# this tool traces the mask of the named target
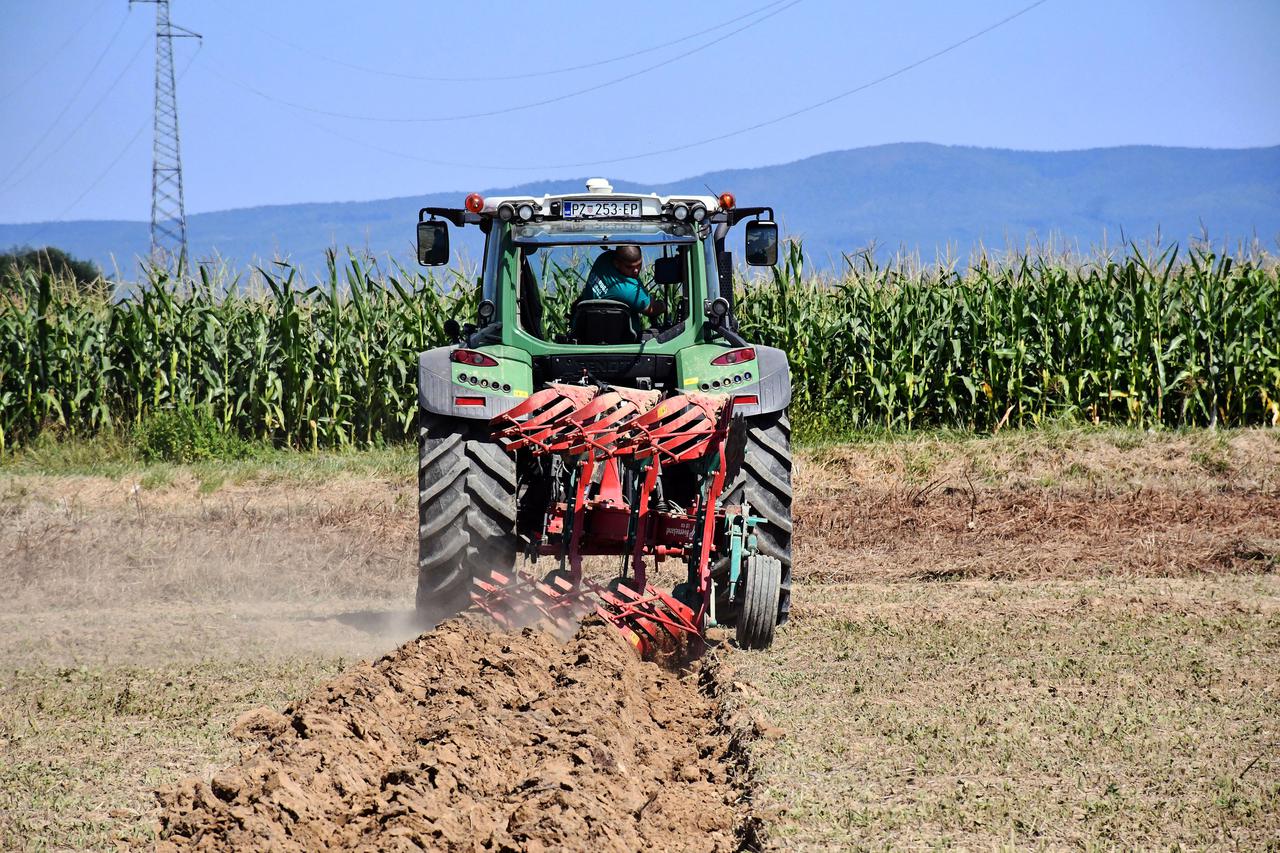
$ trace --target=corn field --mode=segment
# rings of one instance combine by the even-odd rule
[[[744,337],[786,350],[793,368],[793,418],[801,430],[1025,427],[1062,419],[1143,427],[1272,424],[1280,422],[1280,270],[1270,261],[1199,251],[1071,262],[1030,255],[962,270],[877,265],[870,256],[853,257],[840,277],[807,274],[801,245],[793,243],[770,279],[737,282],[735,301]],[[474,271],[449,272],[443,278],[350,257],[343,265],[331,260],[325,281],[310,285],[291,267],[257,271],[249,283],[207,269],[180,281],[158,272],[124,299],[35,272],[0,281],[0,453],[30,441],[45,430],[73,436],[132,429],[155,411],[188,407],[212,416],[228,433],[303,448],[362,446],[411,437],[416,411],[416,353],[444,342],[443,321],[474,316]]]
[[[0,301],[0,447],[23,443],[50,427],[72,436],[131,429],[156,410],[190,407],[212,415],[228,431],[245,437],[310,448],[374,444],[411,435],[415,418],[417,352],[444,342],[444,320],[475,315],[475,290],[460,285],[462,273],[447,274],[445,281],[397,268],[385,274],[355,257],[341,267],[331,260],[324,284],[303,285],[296,269],[259,270],[250,287],[204,268],[196,279],[179,281],[157,272],[134,295],[114,300],[109,292],[87,293],[44,273],[6,282]]]
[[[1036,426],[1055,419],[1144,427],[1277,425],[1280,420],[1280,268],[1268,257],[1232,257],[1199,250],[1076,261],[1024,255],[997,266],[983,259],[967,271],[878,266],[870,255],[846,258],[848,269],[839,281],[806,275],[801,247],[793,243],[774,271],[771,284],[739,291],[739,314],[745,336],[786,350],[795,376],[793,406],[809,423],[895,430],[937,426],[973,430]]]

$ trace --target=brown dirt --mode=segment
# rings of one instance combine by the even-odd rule
[[[682,677],[638,660],[611,627],[589,621],[567,645],[530,629],[517,636],[493,633],[473,620],[456,618],[374,663],[361,663],[280,714],[265,709],[245,716],[236,731],[264,737],[238,764],[205,780],[192,778],[161,791],[162,850],[317,849],[463,849],[736,850],[735,829],[742,792],[727,768],[729,738],[718,719],[716,702],[700,693],[693,674]]]
[[[1280,564],[1280,493],[1235,490],[1170,492],[1103,488],[1026,490],[1017,488],[975,489],[939,483],[917,487],[861,491],[834,498],[796,502],[797,576],[824,583],[871,579],[920,580],[1072,578],[1119,576],[1175,577],[1214,572],[1270,573]]]

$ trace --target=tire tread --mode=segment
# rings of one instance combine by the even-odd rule
[[[419,611],[430,611],[435,616],[449,616],[466,606],[473,576],[486,575],[492,570],[511,570],[516,560],[516,461],[490,440],[484,425],[419,411],[419,550],[416,604]]]

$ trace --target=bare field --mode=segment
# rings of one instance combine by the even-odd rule
[[[754,806],[767,843],[781,848],[961,846],[1267,847],[1280,832],[1280,582],[1280,441],[1274,431],[1170,434],[1088,431],[1008,433],[986,438],[923,436],[807,450],[797,466],[797,610],[772,651],[726,654],[744,691],[732,700],[767,733],[753,744]],[[384,655],[425,628],[411,613],[414,557],[412,457],[406,452],[376,469],[317,462],[219,471],[167,466],[103,474],[0,467],[0,673],[0,846],[23,849],[98,848],[149,843],[160,828],[154,790],[237,763],[245,746],[228,735],[238,716],[260,705],[283,709],[359,661]]]
[[[780,848],[883,847],[1059,847],[1140,849],[1225,847],[1266,850],[1280,835],[1280,676],[1280,584],[1275,577],[1224,577],[1210,579],[966,582],[944,585],[847,583],[813,588],[781,643],[762,655],[738,656],[741,678],[754,686],[754,698],[786,735],[781,742],[757,746],[759,788],[755,800],[770,819],[771,840]]]

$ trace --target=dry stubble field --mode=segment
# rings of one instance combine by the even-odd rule
[[[705,849],[872,847],[1276,847],[1280,821],[1280,438],[1275,431],[1143,434],[1123,431],[1047,431],[978,438],[920,436],[806,450],[797,465],[795,617],[768,653],[717,652],[737,690],[722,690],[720,717],[703,708],[708,741],[729,739],[728,718],[750,718],[749,775],[677,763],[662,790],[726,804],[705,836]],[[410,450],[265,463],[135,468],[24,461],[0,469],[0,750],[0,846],[31,849],[132,847],[153,840],[161,825],[154,792],[193,775],[207,780],[254,749],[229,733],[242,713],[263,705],[282,710],[338,676],[363,678],[353,662],[379,657],[421,632],[411,611],[414,541]],[[628,700],[659,738],[674,730],[662,701],[698,701],[699,690],[651,685]],[[590,774],[619,773],[605,743],[564,767],[564,792]],[[744,750],[706,742],[702,761],[742,762]],[[661,823],[663,802],[638,790],[639,813]],[[517,639],[496,641],[513,675],[522,667]],[[400,653],[438,659],[432,635]],[[509,829],[522,811],[489,810]],[[547,808],[572,811],[563,794]]]

